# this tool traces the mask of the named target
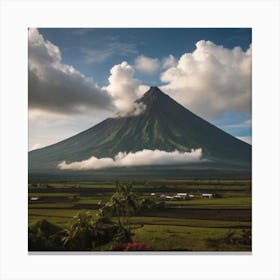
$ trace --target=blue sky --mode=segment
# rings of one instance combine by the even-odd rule
[[[242,77],[239,69],[249,68],[251,37],[251,29],[247,28],[136,28],[96,28],[91,29],[69,28],[39,28],[29,36],[29,73],[34,74],[34,80],[39,72],[45,74],[47,78],[53,81],[54,77],[62,75],[61,81],[67,84],[67,78],[64,69],[74,69],[81,75],[75,78],[75,85],[79,83],[82,75],[93,80],[92,86],[99,97],[102,90],[109,91],[108,97],[121,98],[116,91],[116,84],[109,85],[124,75],[123,71],[134,89],[142,85],[149,86],[153,85],[160,86],[168,94],[190,110],[206,119],[234,136],[250,141],[251,133],[251,95],[249,99],[251,73],[247,69]],[[61,113],[54,104],[59,92],[52,96],[48,85],[44,88],[35,88],[29,96],[31,116],[29,136],[31,149],[47,145],[63,139],[91,126],[106,117],[105,98],[91,107],[96,109],[95,105],[104,106],[104,110],[95,110],[93,115],[88,110],[71,113],[71,105]],[[44,97],[36,95],[44,90],[50,94],[49,100],[42,101]],[[85,107],[91,102],[97,101],[82,97],[86,100],[82,101],[79,108]],[[38,139],[38,132],[41,127],[48,128],[48,133],[41,131],[42,138]],[[164,62],[171,55],[172,59],[166,67]],[[53,71],[42,64],[49,64],[53,67]],[[46,78],[40,86],[46,86]],[[223,61],[229,61],[227,65],[223,65]],[[210,71],[217,71],[221,69],[215,75]],[[88,117],[92,117],[92,121],[87,121]],[[204,69],[202,73],[196,69]],[[50,125],[49,117],[54,125]],[[120,64],[125,61],[128,65]],[[58,131],[62,132],[57,138]],[[59,98],[57,104],[63,99]],[[107,79],[111,76],[111,82]],[[115,65],[114,71],[110,72]],[[215,102],[212,96],[217,99]],[[72,101],[77,103],[77,99]]]
[[[83,73],[94,78],[97,83],[101,85],[108,83],[107,79],[109,71],[112,66],[126,60],[129,64],[133,64],[134,60],[137,55],[144,55],[150,57],[163,58],[170,54],[178,59],[184,52],[192,52],[195,48],[195,43],[200,40],[209,40],[218,45],[222,45],[227,48],[231,48],[239,46],[245,51],[251,43],[251,29],[241,28],[149,28],[145,29],[141,28],[98,28],[94,29],[86,28],[80,29],[74,28],[40,28],[39,31],[45,38],[59,47],[63,55],[62,59],[64,63],[72,65]],[[161,84],[157,72],[152,75],[142,75],[138,72],[135,76],[149,84]]]

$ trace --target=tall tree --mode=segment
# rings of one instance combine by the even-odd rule
[[[92,215],[90,212],[83,211],[76,214],[73,218],[71,222],[70,228],[66,231],[66,236],[63,238],[64,244],[72,249],[77,250],[90,250],[92,247],[92,241],[94,234],[94,223]]]

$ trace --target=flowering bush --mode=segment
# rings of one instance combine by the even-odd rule
[[[135,242],[133,243],[128,243],[125,249],[123,250],[126,251],[150,251],[151,249],[151,247],[150,246],[140,242],[139,243]]]
[[[112,249],[114,251],[150,251],[152,250],[150,246],[140,242],[132,242],[134,243],[129,243],[125,244],[121,243],[117,243],[113,244]]]

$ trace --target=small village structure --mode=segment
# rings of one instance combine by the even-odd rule
[[[205,198],[210,198],[208,199],[213,198],[213,194],[207,193],[202,194],[202,197]]]
[[[176,193],[175,195],[165,194],[156,193],[152,192],[154,193],[150,193],[150,196],[155,197],[159,197],[160,199],[169,200],[185,200],[195,198],[195,195],[186,193]],[[210,196],[213,194],[207,194],[205,195],[210,195]]]
[[[188,194],[186,193],[178,193],[173,197],[176,199],[181,200],[185,200],[187,198]]]
[[[32,197],[31,196],[30,201],[38,201],[39,199],[39,197]]]
[[[158,194],[154,193],[150,193],[150,196],[154,197],[158,197],[165,200],[183,200],[192,199],[196,197],[194,194],[182,193],[178,193],[174,195]],[[210,199],[215,197],[215,195],[211,193],[204,193],[202,194],[197,196],[197,197],[206,198]]]
[[[164,197],[166,198],[164,199],[169,200],[174,200],[174,196],[170,196],[168,195]]]

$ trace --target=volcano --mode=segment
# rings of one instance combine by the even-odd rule
[[[250,169],[251,163],[251,146],[225,132],[191,112],[164,93],[158,87],[151,87],[143,96],[142,98],[136,101],[145,104],[146,108],[142,114],[135,116],[130,116],[109,118],[90,128],[76,135],[55,144],[36,150],[29,152],[29,173],[56,170],[58,163],[64,161],[68,162],[81,161],[89,158],[93,156],[100,158],[107,157],[113,157],[120,152],[134,152],[146,149],[154,150],[156,149],[171,152],[175,150],[183,152],[188,152],[192,149],[202,148],[204,158],[213,165],[222,166],[226,165],[235,166],[242,166]]]

